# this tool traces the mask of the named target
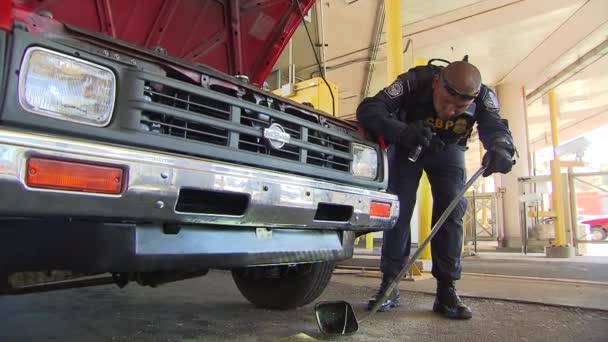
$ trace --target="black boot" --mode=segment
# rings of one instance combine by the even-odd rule
[[[378,311],[383,312],[396,307],[400,306],[400,295],[399,291],[397,287],[395,288],[379,308]],[[383,277],[383,279],[379,289],[377,293],[370,299],[368,303],[367,310],[371,310],[376,303],[377,299],[384,293],[385,289],[389,287],[393,280],[393,278]]]
[[[453,281],[437,281],[437,287],[436,298],[433,307],[433,311],[444,315],[445,317],[453,319],[468,319],[472,318],[472,312],[462,301],[456,293],[455,285]]]

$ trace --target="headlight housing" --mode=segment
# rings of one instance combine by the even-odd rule
[[[374,148],[367,146],[355,143],[353,143],[353,158],[351,172],[356,177],[371,179],[376,179],[378,171],[378,153]]]
[[[21,66],[19,84],[19,100],[22,107],[30,112],[58,119],[102,127],[110,122],[115,100],[116,82],[115,75],[110,69],[70,56],[39,47],[34,47],[27,50]]]

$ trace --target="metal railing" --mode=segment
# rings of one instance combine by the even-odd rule
[[[580,244],[608,244],[608,239],[596,240],[589,229],[583,222],[590,217],[608,217],[608,188],[599,177],[608,177],[608,172],[574,173],[572,168],[568,168],[568,172],[562,174],[564,184],[567,184],[562,199],[564,204],[567,241],[575,247],[577,255],[582,253]],[[550,176],[534,176],[520,179],[520,203],[522,234],[522,252],[527,253],[530,237],[530,232],[540,233],[542,240],[552,241],[554,238],[552,225],[553,225],[551,198],[552,192],[548,185],[550,181]],[[583,202],[584,198],[583,193],[595,194],[587,201]],[[584,189],[588,191],[580,191]]]
[[[474,247],[474,251],[477,252],[477,241],[495,241],[498,239],[499,223],[499,212],[500,202],[502,199],[498,193],[491,192],[489,193],[480,193],[476,191],[472,191],[464,196],[467,201],[467,209],[463,218],[464,235],[463,238],[465,245],[472,243]]]

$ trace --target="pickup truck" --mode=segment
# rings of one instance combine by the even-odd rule
[[[281,309],[303,306],[318,297],[329,282],[336,261],[352,257],[355,238],[365,233],[391,229],[399,214],[397,197],[387,192],[387,156],[379,144],[356,125],[263,90],[263,84],[281,52],[315,0],[165,0],[115,1],[73,0],[0,0],[0,241],[0,294],[17,294],[113,283],[122,287],[133,281],[147,287],[204,275],[211,269],[230,270],[241,293],[256,306]]]
[[[590,229],[591,241],[600,241],[605,240],[608,236],[608,217],[596,217],[594,218],[589,218],[579,222],[583,224],[589,225]]]

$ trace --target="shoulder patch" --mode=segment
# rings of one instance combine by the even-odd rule
[[[490,89],[489,88],[483,100],[483,103],[486,108],[491,111],[495,111],[499,110],[499,105],[498,100],[495,93]]]
[[[392,99],[396,98],[402,95],[403,95],[404,91],[403,85],[401,81],[397,80],[389,86],[388,87],[384,89],[384,92]]]

